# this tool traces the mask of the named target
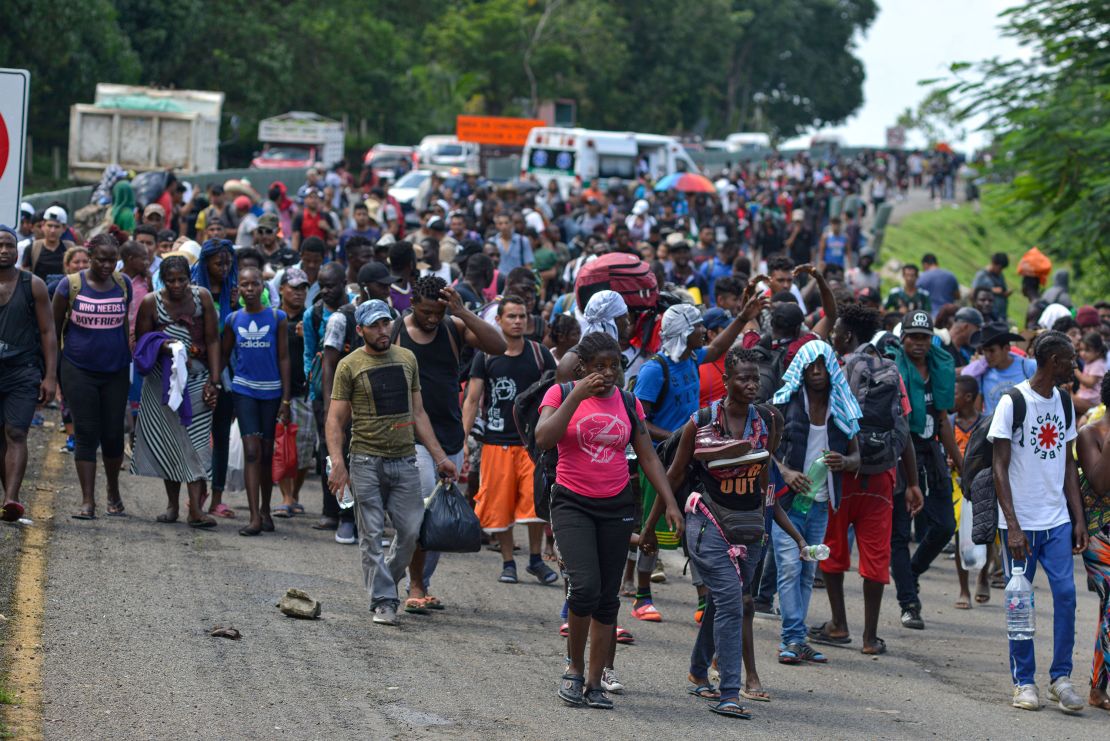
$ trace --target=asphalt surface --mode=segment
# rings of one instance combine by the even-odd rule
[[[528,579],[517,585],[499,584],[500,556],[490,552],[444,556],[432,589],[449,607],[431,616],[403,616],[398,628],[372,625],[356,547],[337,545],[328,534],[309,529],[320,504],[319,484],[311,481],[304,488],[309,515],[277,523],[278,533],[247,539],[235,533],[245,514],[243,494],[229,496],[241,518],[206,532],[153,522],[165,506],[161,482],[124,475],[124,498],[131,517],[76,521],[68,516],[80,502],[75,477],[67,457],[61,481],[28,483],[57,489],[45,605],[44,731],[47,738],[411,738],[692,737],[739,733],[758,738],[853,738],[1012,737],[1105,738],[1109,715],[1091,708],[1074,718],[1048,707],[1036,714],[1012,709],[1000,591],[988,605],[962,612],[951,607],[957,592],[953,561],[943,559],[922,580],[927,630],[904,630],[888,597],[880,625],[890,653],[877,659],[858,653],[861,616],[858,576],[849,573],[847,585],[854,641],[850,649],[828,648],[829,665],[788,667],[775,663],[778,623],[756,620],[757,662],[772,703],[746,703],[756,716],[750,722],[718,717],[685,691],[687,664],[696,630],[692,617],[695,596],[676,554],[667,554],[668,583],[655,588],[664,623],[638,623],[623,605],[621,623],[635,633],[636,645],[618,648],[617,668],[628,689],[611,712],[567,708],[555,697],[565,649],[558,631],[561,590]],[[1074,678],[1085,697],[1097,604],[1076,559],[1076,583],[1080,591]],[[323,603],[321,620],[305,621],[284,617],[274,605],[289,586],[303,589]],[[1039,576],[1038,614],[1042,667],[1048,667],[1051,595]],[[811,605],[811,622],[827,617],[826,595],[818,589]],[[243,635],[239,641],[207,636],[213,625],[236,627]],[[34,431],[33,446],[44,446],[48,431]]]

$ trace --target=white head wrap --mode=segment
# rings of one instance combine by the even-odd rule
[[[661,345],[659,351],[674,362],[678,362],[687,349],[687,340],[697,325],[702,323],[702,315],[696,307],[688,304],[678,304],[667,309],[663,316],[660,331]]]
[[[1057,320],[1066,316],[1071,316],[1070,310],[1057,302],[1046,307],[1043,311],[1038,321],[1038,326],[1043,329],[1047,330],[1051,330],[1053,325]]]
[[[617,327],[614,320],[618,317],[627,315],[628,311],[627,306],[620,294],[611,290],[602,290],[593,295],[589,300],[584,311],[584,316],[581,322],[582,335],[597,332],[603,332],[619,340]]]

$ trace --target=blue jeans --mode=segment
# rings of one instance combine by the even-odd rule
[[[708,591],[706,607],[691,656],[690,672],[694,677],[703,678],[708,676],[708,669],[715,653],[718,658],[721,698],[734,699],[739,696],[742,662],[743,588],[735,566],[728,553],[729,546],[715,525],[699,512],[687,513],[685,536],[691,562],[696,566]],[[739,562],[745,583],[751,582],[758,558],[749,558]]]
[[[1048,578],[1053,600],[1053,659],[1049,672],[1050,681],[1070,675],[1073,667],[1072,659],[1075,637],[1076,594],[1073,574],[1072,527],[1069,522],[1046,531],[1024,531],[1029,547],[1029,554],[1025,562],[1025,576],[1032,584],[1039,561]],[[1011,675],[1015,685],[1034,684],[1035,666],[1034,640],[1010,640],[1009,647]],[[1004,552],[1003,562],[1006,579],[1010,579],[1012,562],[1006,543],[1007,530],[999,530]]]
[[[777,569],[777,583],[782,621],[781,639],[783,646],[806,642],[807,630],[805,622],[811,597],[816,566],[816,561],[802,561],[797,543],[775,523],[772,528],[771,534]],[[787,511],[790,520],[808,544],[818,544],[823,541],[828,521],[828,504],[815,502],[805,516],[791,509]]]

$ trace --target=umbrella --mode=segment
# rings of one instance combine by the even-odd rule
[[[670,174],[659,180],[654,187],[654,191],[664,191],[673,189],[678,191],[690,193],[706,193],[715,194],[717,191],[713,183],[706,177],[697,173],[680,172]]]

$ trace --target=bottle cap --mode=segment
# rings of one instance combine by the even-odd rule
[[[1024,575],[1024,567],[1018,566],[1012,566],[1011,571],[1012,575]]]

